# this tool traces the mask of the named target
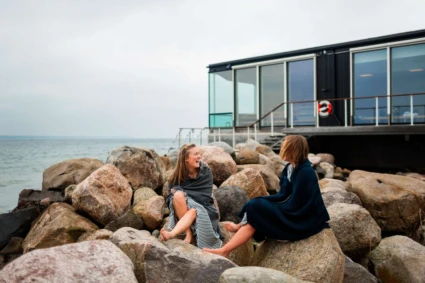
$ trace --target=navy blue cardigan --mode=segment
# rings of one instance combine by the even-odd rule
[[[253,238],[258,241],[268,238],[293,241],[307,238],[321,231],[325,228],[329,228],[329,224],[327,223],[330,219],[322,198],[317,177],[310,163],[307,159],[294,168],[290,177],[292,182],[288,182],[287,173],[288,164],[283,170],[280,181],[280,191],[275,195],[260,197],[255,198],[245,204],[239,215],[242,218],[245,212],[247,213],[247,221],[256,231]]]

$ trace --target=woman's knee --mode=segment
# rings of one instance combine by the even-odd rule
[[[179,191],[178,191],[174,193],[173,199],[173,203],[186,203],[186,197],[184,193],[185,192]]]

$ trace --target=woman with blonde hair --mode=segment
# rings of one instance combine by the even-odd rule
[[[260,197],[250,200],[243,208],[239,215],[242,219],[241,223],[237,224],[232,223],[224,225],[226,229],[236,233],[228,243],[221,248],[217,249],[211,249],[205,248],[202,250],[227,257],[231,251],[248,241],[252,237],[257,241],[261,241],[267,238],[295,241],[307,238],[318,233],[329,226],[328,222],[330,219],[322,198],[316,174],[308,159],[308,144],[306,140],[303,136],[295,135],[291,135],[286,137],[281,147],[280,154],[281,159],[288,162],[283,171],[280,180],[280,191],[275,195]]]
[[[201,161],[201,157],[199,149],[195,144],[185,144],[180,149],[175,170],[168,180],[168,195],[166,199],[167,204],[170,210],[170,221],[168,227],[171,231],[167,231],[164,227],[160,232],[163,241],[173,238],[186,231],[185,243],[186,242],[191,244],[196,235],[196,245],[200,248],[221,248],[223,236],[222,238],[218,225],[219,217],[218,211],[214,205],[212,196],[213,178],[211,170],[206,164]]]

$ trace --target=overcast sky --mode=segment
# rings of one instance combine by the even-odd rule
[[[136,1],[39,1],[0,0],[0,135],[107,136],[143,137],[150,138],[176,136],[179,127],[203,127],[208,125],[208,64],[243,58],[416,30],[425,28],[424,14],[425,1],[421,0],[346,0],[254,1],[244,0]]]

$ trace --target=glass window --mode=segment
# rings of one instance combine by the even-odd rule
[[[235,71],[236,90],[236,126],[249,126],[257,120],[257,113],[256,84],[256,68],[239,69]]]
[[[406,94],[425,93],[425,44],[414,45],[399,47],[395,47],[391,49],[391,94]],[[410,96],[398,96],[392,97],[392,123],[410,123],[411,115],[411,100]],[[414,122],[425,122],[425,95],[414,95],[413,98],[413,110],[412,108]]]
[[[232,71],[224,71],[209,74],[209,99],[210,127],[232,127],[233,103],[233,93],[232,89],[233,85],[232,80]]]
[[[264,66],[260,67],[260,95],[261,99],[260,106],[260,117],[262,117],[273,109],[280,104],[284,102],[284,95],[283,68],[283,64],[278,64],[274,65]],[[273,119],[274,125],[279,126],[285,126],[283,107],[281,107],[273,112]],[[269,115],[261,121],[261,126],[271,126],[271,116]]]
[[[287,63],[288,75],[288,102],[313,101],[314,99],[314,63],[313,59],[291,62]],[[303,103],[293,103],[293,125],[315,125],[314,112],[314,102],[307,102]],[[289,118],[291,116],[290,103],[289,105]]]
[[[381,50],[354,53],[353,64],[354,70],[353,74],[354,92],[354,106],[355,106],[353,115],[355,124],[376,124],[376,109],[378,109],[378,120],[380,124],[388,124],[387,105],[387,97],[379,98],[376,104],[376,98],[370,98],[358,99],[362,97],[377,96],[387,96],[387,52],[385,48]]]

